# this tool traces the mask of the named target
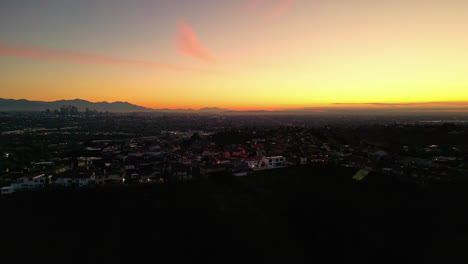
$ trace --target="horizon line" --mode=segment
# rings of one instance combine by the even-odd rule
[[[62,99],[47,101],[25,99],[23,98],[18,99],[10,98],[0,98],[1,99],[6,100],[38,102],[52,103],[62,101],[83,101],[91,103],[125,103],[151,110],[188,110],[197,111],[205,109],[216,109],[228,111],[249,112],[257,111],[268,112],[275,112],[280,111],[291,112],[295,111],[316,112],[328,112],[328,111],[348,109],[359,110],[371,109],[376,110],[402,110],[425,111],[431,110],[438,111],[461,111],[468,110],[468,101],[438,101],[416,102],[376,102],[342,103],[330,103],[318,104],[315,106],[304,106],[274,107],[276,106],[257,108],[259,107],[226,107],[216,106],[194,107],[159,107],[161,108],[150,107],[126,101],[119,100],[115,101],[93,101],[79,98],[69,99]]]

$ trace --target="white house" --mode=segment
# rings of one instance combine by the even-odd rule
[[[31,177],[22,177],[17,179],[16,181],[16,185],[14,183],[13,185],[18,186],[22,186],[24,188],[39,188],[44,186],[46,182],[47,178],[48,177],[44,174],[42,174],[37,176]]]
[[[1,195],[6,195],[11,194],[15,192],[15,188],[12,186],[6,186],[4,187],[3,187],[0,189]]]
[[[269,168],[278,168],[285,167],[286,165],[286,158],[282,156],[273,156],[271,157],[264,157],[263,162],[265,162],[266,167]]]
[[[88,185],[95,180],[95,174],[91,175],[82,173],[78,174],[60,175],[55,179],[54,184],[68,187],[73,186],[83,187]]]
[[[11,194],[17,192],[41,188],[45,186],[47,180],[47,176],[44,174],[42,174],[37,176],[31,177],[22,177],[17,179],[16,182],[8,186],[1,188],[1,194]]]

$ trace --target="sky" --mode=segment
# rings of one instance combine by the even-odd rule
[[[125,101],[151,108],[187,108],[218,107],[243,110],[264,109],[268,110],[313,107],[371,105],[375,107],[397,107],[401,105],[449,105],[468,101],[468,1],[458,0],[162,0],[2,0],[0,6],[0,97],[5,98],[49,101],[80,98],[95,102],[102,101]]]

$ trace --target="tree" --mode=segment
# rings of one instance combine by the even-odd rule
[[[193,133],[193,134],[190,139],[191,142],[201,139],[200,134],[197,132]]]

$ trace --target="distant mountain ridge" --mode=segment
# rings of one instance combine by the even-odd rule
[[[81,113],[87,109],[102,112],[125,113],[139,112],[142,113],[179,114],[223,115],[317,115],[321,116],[326,115],[363,115],[414,114],[422,115],[447,114],[468,115],[468,102],[445,106],[439,105],[427,107],[420,103],[418,105],[406,104],[396,107],[390,104],[377,108],[372,104],[356,107],[346,107],[341,104],[332,104],[326,107],[317,107],[295,108],[279,110],[235,110],[213,107],[206,107],[198,110],[192,109],[156,109],[139,106],[131,103],[118,101],[114,102],[92,102],[80,99],[68,100],[60,100],[51,102],[39,101],[31,101],[23,99],[4,99],[0,98],[0,112],[37,112],[44,111],[48,109],[52,111],[57,110],[64,106],[75,106]]]
[[[60,100],[51,102],[37,101],[31,101],[23,99],[18,100],[10,99],[0,99],[0,111],[45,111],[46,109],[55,110],[59,110],[63,106],[67,106],[69,105],[77,107],[79,111],[83,111],[87,108],[91,110],[101,111],[118,112],[132,112],[153,111],[153,109],[143,107],[125,102],[120,102],[120,101],[111,103],[107,102],[97,102],[95,103],[80,99],[68,100]]]
[[[0,111],[43,111],[50,109],[51,111],[58,110],[63,106],[69,106],[69,105],[77,107],[81,113],[87,109],[105,112],[118,112],[122,113],[127,112],[153,112],[176,113],[219,113],[229,111],[228,109],[216,108],[203,108],[199,110],[187,109],[156,109],[148,108],[125,102],[118,101],[109,103],[110,102],[92,102],[80,99],[68,100],[61,100],[49,102],[41,101],[31,101],[23,99],[16,100],[14,99],[4,99],[0,98]]]

